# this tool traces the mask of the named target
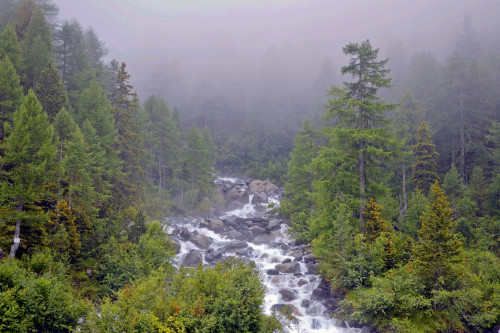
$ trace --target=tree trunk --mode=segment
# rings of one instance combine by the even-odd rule
[[[459,128],[460,134],[460,173],[462,184],[465,185],[465,132],[465,128],[464,130],[465,124],[464,114],[463,99],[463,95],[461,92],[460,97],[460,124]]]
[[[19,217],[16,222],[14,241],[13,245],[11,247],[10,256],[11,258],[15,258],[16,253],[19,247],[20,241],[20,229],[21,221]],[[23,210],[23,201],[19,199],[18,205],[18,209],[17,210],[20,214]]]
[[[363,213],[365,210],[365,201],[366,197],[365,190],[365,155],[364,151],[365,145],[363,141],[360,144],[359,148],[359,152],[358,167],[359,172],[360,194],[360,210],[359,214],[360,220],[360,232],[364,233],[364,228]]]
[[[406,169],[404,155],[403,155],[402,174],[402,188],[403,204],[402,206],[400,201],[400,210],[399,215],[404,215],[407,210],[407,202],[406,183]]]

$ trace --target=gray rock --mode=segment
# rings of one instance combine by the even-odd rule
[[[234,240],[235,241],[231,241],[221,247],[219,251],[222,252],[229,252],[234,253],[238,250],[244,249],[248,247],[248,245],[246,242]]]
[[[317,330],[317,329],[321,329],[321,327],[322,327],[320,322],[317,319],[313,319],[312,321],[311,328]]]
[[[198,263],[202,262],[202,255],[200,251],[196,250],[191,250],[185,257],[182,262],[182,265],[189,267],[195,267],[199,264]]]
[[[200,248],[206,250],[209,248],[213,241],[212,239],[202,234],[197,234],[199,235],[194,235],[188,240],[190,241]]]
[[[321,305],[317,303],[310,305],[306,310],[306,314],[312,316],[319,316],[321,315],[323,311],[321,310],[323,309]]]
[[[255,237],[259,235],[264,234],[266,232],[265,228],[258,226],[253,226],[249,228],[248,227],[248,231],[253,235],[251,236]]]
[[[306,280],[302,279],[301,278],[298,282],[298,286],[300,287],[308,283]]]
[[[295,262],[290,262],[292,263],[285,263],[276,265],[275,268],[276,269],[282,273],[300,273],[300,267],[299,263]]]
[[[278,270],[274,269],[269,269],[266,271],[267,275],[278,275],[280,274]]]
[[[209,223],[209,228],[215,232],[219,232],[223,231],[224,227],[224,223],[220,220],[216,219],[212,219]]]
[[[240,232],[236,230],[232,230],[226,233],[226,237],[230,239],[233,239],[241,241],[245,239],[245,236]]]
[[[292,301],[298,298],[298,296],[295,292],[285,289],[283,289],[278,292],[281,294],[283,301],[288,302]]]
[[[270,228],[272,230],[276,230],[280,229],[281,221],[277,219],[273,218],[275,219],[271,219],[268,224],[268,228]]]
[[[268,201],[268,197],[266,193],[264,192],[256,192],[258,193],[254,193],[251,202],[252,204],[267,203]]]
[[[275,240],[275,236],[272,234],[266,233],[257,236],[253,238],[253,242],[257,244],[268,244]]]
[[[311,301],[306,299],[304,299],[303,301],[302,299],[301,306],[302,307],[307,308],[311,305]]]

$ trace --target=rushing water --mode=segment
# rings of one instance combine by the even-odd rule
[[[248,246],[241,251],[229,252],[222,251],[223,256],[239,256],[248,262],[253,261],[261,273],[261,279],[267,290],[264,301],[263,310],[266,314],[272,314],[273,310],[280,310],[283,305],[287,304],[297,319],[296,323],[291,325],[290,332],[298,333],[315,332],[360,332],[359,328],[348,328],[344,322],[330,317],[331,312],[318,299],[313,296],[313,292],[321,283],[321,277],[311,273],[301,255],[304,251],[304,246],[297,245],[288,237],[286,224],[281,224],[269,233],[273,242],[265,242],[253,243],[252,240],[243,239]],[[200,218],[184,218],[182,219],[169,219],[169,227],[168,231],[180,245],[180,250],[175,260],[178,265],[183,264],[187,257],[194,252],[199,253],[204,263],[210,262],[215,253],[221,255],[221,250],[233,245],[236,246],[243,242],[241,238],[236,240],[221,232],[217,233],[209,229],[204,219]],[[248,203],[240,208],[226,213],[219,219],[250,218],[259,214],[252,202],[251,194]],[[194,242],[179,236],[180,230],[191,235],[197,235],[204,240],[210,239],[209,243]],[[276,266],[285,262],[296,268],[293,272],[277,272]],[[278,197],[269,197],[267,203],[279,204]],[[235,182],[234,178],[222,178],[222,180]]]

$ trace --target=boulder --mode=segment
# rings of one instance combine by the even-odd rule
[[[213,241],[211,238],[202,234],[196,234],[198,235],[194,235],[188,240],[190,241],[195,244],[195,245],[201,249],[207,250],[209,248]]]
[[[232,202],[237,202],[245,204],[249,202],[249,198],[248,187],[245,185],[241,186],[239,185],[235,185],[234,187],[229,190],[226,194],[226,204],[230,204]]]
[[[248,245],[246,242],[234,240],[235,241],[231,241],[222,246],[219,251],[222,252],[229,252],[234,253],[237,251],[235,250],[240,250],[248,247]]]
[[[278,187],[267,180],[266,181],[258,180],[254,180],[249,184],[249,188],[252,193],[266,193],[267,195],[274,194],[278,192]]]
[[[218,233],[219,232],[223,231],[224,227],[224,223],[220,220],[216,219],[212,219],[209,223],[208,228],[213,231]]]
[[[312,329],[317,330],[322,328],[320,321],[317,321],[319,320],[313,318],[311,326]]]
[[[275,275],[279,275],[279,271],[275,269],[269,269],[266,271],[267,275],[271,275],[271,276]]]
[[[276,269],[281,273],[300,273],[300,267],[299,263],[295,262],[291,262],[289,263],[285,263],[276,265],[275,268]]]
[[[202,255],[200,251],[196,250],[191,250],[184,258],[182,262],[182,265],[189,267],[195,267],[199,264],[198,263],[202,262]]]
[[[303,299],[301,303],[301,307],[307,308],[311,305],[311,301],[306,299]]]
[[[253,242],[256,244],[268,244],[275,240],[275,236],[274,235],[269,233],[265,233],[257,236],[253,238]]]
[[[283,289],[278,292],[281,294],[283,301],[288,302],[292,301],[298,298],[298,296],[295,292],[285,289]]]
[[[236,230],[231,230],[225,234],[227,238],[241,241],[245,239],[245,236],[240,232]]]
[[[298,284],[299,288],[300,287],[307,284],[308,282],[306,280],[302,279],[300,279],[297,284]]]
[[[251,236],[255,237],[259,235],[264,234],[266,231],[266,229],[262,227],[258,226],[253,226],[249,228],[248,227],[248,231],[253,235]]]
[[[311,305],[306,309],[306,314],[312,316],[318,316],[322,315],[323,309],[323,308],[320,304],[316,303],[315,303]]]
[[[267,204],[268,200],[268,197],[266,193],[264,192],[256,192],[258,193],[254,193],[252,198],[251,203],[255,205],[256,204]]]
[[[274,218],[275,219],[271,219],[268,224],[268,228],[270,228],[272,230],[276,230],[280,229],[280,226],[282,222],[278,219]]]

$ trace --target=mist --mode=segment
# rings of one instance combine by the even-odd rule
[[[207,99],[220,108],[238,108],[237,112],[244,115],[257,110],[263,92],[280,105],[290,98],[301,101],[293,103],[302,110],[292,111],[307,114],[316,94],[323,94],[331,83],[341,84],[339,68],[346,63],[341,47],[348,43],[369,39],[375,47],[380,48],[380,54],[394,59],[395,67],[403,67],[414,52],[430,51],[440,60],[451,54],[465,14],[469,15],[484,49],[498,45],[500,2],[491,0],[399,1],[346,0],[328,1],[213,1],[201,3],[197,1],[113,1],[91,0],[83,2],[56,0],[62,18],[75,18],[84,26],[92,26],[110,49],[109,57],[125,61],[132,75],[135,87],[142,100],[152,93],[161,95],[172,105],[184,110],[202,107],[197,102],[202,96],[202,104],[207,104]],[[331,64],[333,76],[322,85],[317,82],[326,63]]]

